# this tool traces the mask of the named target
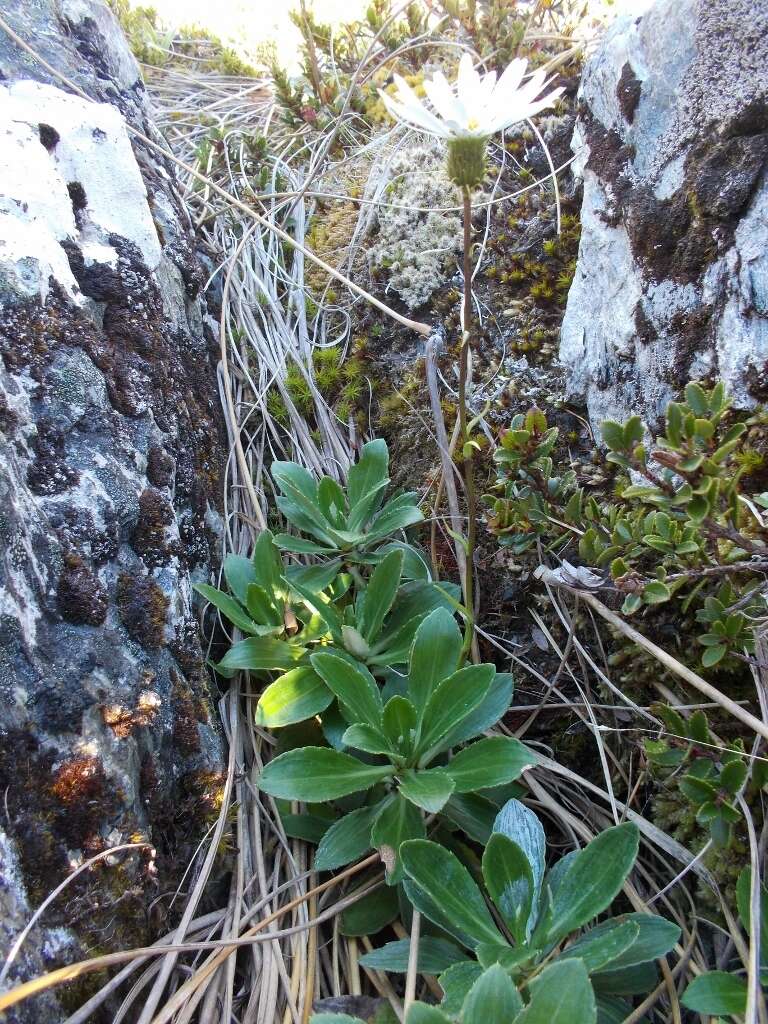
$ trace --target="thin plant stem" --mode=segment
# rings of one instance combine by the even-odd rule
[[[470,651],[474,635],[475,616],[474,609],[474,553],[476,541],[476,501],[473,456],[469,435],[467,401],[467,393],[469,373],[472,312],[471,219],[472,214],[471,191],[465,186],[462,190],[463,202],[463,271],[464,283],[463,306],[463,325],[459,362],[458,408],[464,479],[467,508],[466,566],[464,603],[466,608],[465,630],[462,656],[465,660]]]

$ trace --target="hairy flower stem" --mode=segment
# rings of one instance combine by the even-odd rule
[[[465,186],[462,190],[463,200],[463,272],[464,282],[463,305],[463,327],[459,360],[458,408],[467,510],[466,563],[464,598],[467,613],[462,656],[466,658],[473,644],[475,620],[474,609],[474,553],[476,541],[476,501],[473,456],[468,423],[467,394],[469,371],[471,324],[472,316],[471,217],[472,213],[471,190]]]

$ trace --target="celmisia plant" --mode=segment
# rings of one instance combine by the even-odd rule
[[[396,94],[380,93],[388,111],[396,120],[445,140],[447,144],[447,171],[450,179],[463,193],[463,328],[460,352],[458,402],[468,521],[466,543],[467,570],[464,596],[467,612],[464,651],[469,652],[474,630],[473,558],[476,530],[476,503],[473,467],[474,444],[470,438],[471,427],[467,413],[467,396],[471,326],[471,231],[472,193],[483,183],[487,145],[490,137],[518,122],[527,120],[554,103],[564,90],[559,87],[541,95],[548,84],[545,72],[540,70],[530,75],[526,83],[527,60],[514,59],[498,78],[494,71],[481,75],[475,70],[470,54],[464,53],[460,59],[455,89],[440,71],[424,81],[424,90],[432,108],[421,100],[400,75],[395,75]]]

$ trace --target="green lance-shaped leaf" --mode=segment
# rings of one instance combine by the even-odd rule
[[[350,467],[347,477],[347,487],[350,509],[348,524],[349,530],[361,529],[379,502],[384,489],[388,483],[388,470],[389,458],[387,446],[383,439],[377,439],[363,445],[359,461]]]
[[[309,1019],[309,1024],[366,1024],[366,1022],[360,1018],[341,1013],[326,1013],[322,1012],[312,1014]]]
[[[518,945],[525,944],[532,928],[529,924],[534,903],[534,881],[530,864],[523,849],[502,833],[495,833],[489,839],[482,858],[482,873],[488,891]]]
[[[400,584],[404,554],[399,550],[392,550],[374,569],[364,593],[361,612],[359,616],[359,629],[362,635],[369,644],[373,644],[378,636],[385,618],[392,606]]]
[[[444,749],[456,746],[483,734],[500,720],[506,712],[511,703],[514,685],[513,677],[508,673],[496,673],[484,698],[462,721],[447,734],[442,744]]]
[[[399,853],[401,845],[408,840],[423,838],[426,833],[422,816],[418,808],[399,793],[391,795],[380,811],[373,825],[371,837],[373,846],[379,853],[386,869],[386,880],[388,885],[394,885],[403,879],[403,869]]]
[[[257,725],[272,729],[298,723],[313,717],[326,709],[333,700],[333,694],[313,669],[309,666],[301,666],[283,674],[264,690],[258,702],[255,719]]]
[[[384,887],[380,887],[350,906],[342,913],[340,921],[340,931],[343,936],[355,937],[375,935],[399,916],[399,904],[396,890]]]
[[[406,698],[398,694],[389,699],[384,707],[382,717],[382,730],[394,750],[406,755],[411,752],[417,721],[417,714],[414,705]]]
[[[519,741],[513,738],[501,737],[489,737],[468,746],[457,753],[447,766],[446,770],[454,783],[456,792],[465,793],[504,785],[517,779],[525,769],[535,764],[536,758],[532,751]]]
[[[410,654],[408,688],[409,697],[416,708],[420,721],[423,716],[427,703],[438,685],[456,671],[462,646],[462,636],[453,615],[446,608],[437,608],[422,621],[416,632]]]
[[[383,707],[380,689],[373,677],[363,665],[355,667],[350,662],[336,654],[326,653],[312,654],[310,659],[313,667],[346,710],[354,723],[361,723],[380,729]]]
[[[259,585],[254,583],[248,586],[246,594],[246,606],[251,616],[259,623],[274,627],[284,627],[284,614],[282,602],[279,607],[274,598],[275,593],[272,589],[269,592]]]
[[[556,941],[589,921],[608,907],[620,890],[636,859],[639,842],[639,831],[633,823],[625,823],[605,830],[587,845],[572,861],[560,882],[554,898],[553,912],[548,931],[549,940]]]
[[[516,1024],[596,1024],[597,1016],[595,997],[586,968],[579,959],[558,961],[548,966],[530,984],[531,999],[528,1005],[515,1019]]]
[[[229,554],[224,561],[224,574],[229,589],[242,605],[246,605],[248,586],[259,582],[252,560],[244,556]]]
[[[420,937],[418,953],[417,970],[422,973],[439,974],[454,965],[468,960],[467,954],[448,939],[426,936]],[[373,969],[394,973],[407,973],[411,943],[409,939],[391,941],[359,958],[361,965]]]
[[[193,589],[203,596],[207,601],[223,613],[232,624],[245,633],[254,634],[258,633],[258,626],[235,600],[227,594],[210,585],[204,584],[196,584]]]
[[[320,870],[330,870],[347,865],[361,856],[372,848],[371,835],[372,825],[381,808],[380,803],[373,806],[360,808],[347,814],[329,828],[322,838],[315,856],[315,869]]]
[[[308,515],[321,518],[321,511],[318,498],[318,486],[313,476],[304,468],[295,463],[286,461],[274,461],[271,467],[271,474],[280,491]]]
[[[403,796],[419,807],[431,814],[440,812],[453,792],[454,784],[447,772],[440,768],[416,771],[412,770],[405,770],[398,774],[399,789]]]
[[[610,919],[587,932],[568,948],[569,954],[581,956],[579,952],[572,952],[578,949],[583,940],[596,941],[613,929],[628,923],[633,924],[637,929],[637,934],[632,943],[609,963],[601,966],[613,970],[618,970],[653,961],[667,954],[680,938],[680,927],[654,914],[634,913]],[[593,966],[591,970],[602,969]]]
[[[306,655],[306,649],[299,645],[293,645],[281,640],[265,637],[249,637],[233,645],[226,653],[216,667],[228,672],[243,670],[278,670],[287,671],[295,667]]]
[[[713,971],[701,975],[693,980],[682,996],[681,1003],[688,1009],[705,1014],[743,1015],[746,1011],[748,989],[745,980],[737,976],[720,971]]]
[[[275,536],[275,542],[282,550],[294,553],[307,554],[327,555],[334,550],[335,546],[329,537],[326,544],[322,544],[300,537],[287,534],[279,534]]]
[[[531,913],[527,923],[526,935],[529,936],[534,925],[545,867],[546,847],[546,839],[543,827],[536,814],[520,801],[513,798],[506,802],[493,823],[493,832],[503,834],[521,849],[529,864],[533,883],[533,889]]]
[[[270,530],[262,530],[256,541],[252,554],[252,561],[256,576],[256,581],[268,594],[281,589],[283,569],[282,559],[278,549],[274,542],[274,537]]]
[[[485,971],[476,981],[467,995],[462,1012],[462,1024],[490,1024],[490,1022],[511,1022],[523,1008],[523,1002],[512,980],[507,973],[500,965],[496,964]]]
[[[644,995],[653,990],[658,981],[658,971],[655,963],[649,962],[614,970],[609,969],[592,974],[592,983],[596,992],[602,995]]]
[[[452,1024],[451,1020],[438,1007],[420,1002],[416,1002],[411,1005],[406,1016],[405,1024]]]
[[[445,1013],[452,1017],[459,1017],[467,995],[483,972],[482,966],[475,962],[468,962],[454,965],[441,974],[438,980],[444,994],[441,1006]],[[486,1024],[492,1024],[489,1020]]]
[[[306,592],[319,593],[327,589],[335,580],[341,570],[342,563],[340,559],[334,559],[328,562],[308,566],[300,565],[288,567],[285,572],[285,579],[290,586],[295,580]]]
[[[319,505],[327,521],[336,529],[343,530],[346,525],[346,501],[344,493],[336,481],[326,476],[319,481],[317,492]]]
[[[484,846],[490,838],[498,811],[498,806],[490,800],[478,794],[458,794],[454,792],[443,810],[443,815],[460,828],[472,839]]]
[[[392,766],[370,766],[345,753],[322,747],[303,747],[283,753],[266,765],[258,781],[259,788],[273,796],[291,800],[300,800],[308,802],[320,802],[338,798],[365,790],[391,776]]]
[[[584,964],[589,972],[597,971],[610,965],[629,949],[639,937],[640,930],[637,924],[632,921],[614,922],[606,922],[607,927],[600,929],[592,929],[581,936],[560,955],[561,959],[579,958]]]
[[[424,905],[415,904],[428,918],[433,904],[437,905],[442,913],[459,931],[468,936],[476,943],[490,943],[503,944],[503,940],[493,921],[480,891],[468,871],[454,854],[435,843],[425,840],[413,840],[403,844],[400,851],[405,872],[418,888],[425,893],[431,902]],[[442,920],[433,920],[434,924],[443,925]]]
[[[374,518],[366,536],[367,542],[382,540],[389,535],[408,526],[421,522],[424,517],[417,505],[418,494],[414,492],[406,492],[388,501],[381,510]]]
[[[375,727],[359,723],[357,723],[348,727],[343,733],[341,740],[343,746],[356,749],[367,753],[391,756],[392,752],[391,746],[385,735]]]
[[[495,673],[495,667],[491,665],[472,665],[461,669],[442,682],[434,691],[425,708],[422,733],[418,750],[430,757],[444,747],[444,739],[457,727],[479,706],[488,692]]]

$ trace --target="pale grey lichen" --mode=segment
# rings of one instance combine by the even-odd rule
[[[393,156],[387,165],[387,173],[390,180],[377,211],[378,233],[368,252],[369,267],[384,273],[385,291],[395,293],[412,310],[424,304],[445,281],[454,258],[461,250],[462,224],[458,212],[444,212],[442,208],[457,207],[459,200],[458,192],[447,177],[445,147],[439,140],[430,140],[404,148]]]

